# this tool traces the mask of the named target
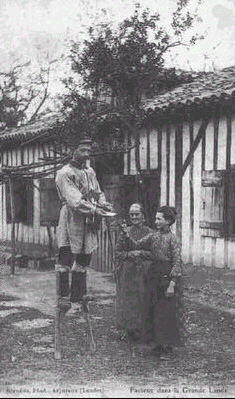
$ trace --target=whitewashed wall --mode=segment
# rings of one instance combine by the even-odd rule
[[[34,179],[34,195],[33,199],[34,203],[33,225],[29,225],[22,223],[17,223],[15,232],[17,240],[21,242],[40,244],[48,244],[49,242],[47,228],[44,226],[40,226],[40,202],[39,179]],[[40,145],[34,145],[21,148],[4,151],[2,159],[2,165],[13,166],[19,166],[25,164],[40,162],[40,158],[43,159],[43,151]],[[7,241],[11,241],[11,224],[6,222],[6,202],[5,185],[1,183],[0,188],[1,211],[0,218],[0,240]],[[53,155],[53,144],[49,144],[44,146],[47,155]],[[56,240],[54,228],[51,229],[53,240]],[[37,168],[37,171],[41,171],[46,168]],[[49,177],[53,177],[53,174],[46,176]]]
[[[211,120],[206,129],[205,147],[203,149],[203,141],[200,142],[194,154],[193,159],[186,171],[183,177],[182,192],[182,256],[184,262],[192,262],[196,265],[203,265],[220,268],[227,266],[232,269],[235,269],[235,242],[229,240],[226,243],[224,238],[202,237],[199,225],[201,218],[201,175],[203,164],[203,152],[205,152],[205,170],[213,170],[216,164],[216,169],[226,169],[227,122],[226,117],[221,117],[218,124],[218,135],[217,154],[214,150],[215,134],[215,121]],[[162,137],[161,144],[161,188],[160,205],[167,204],[167,195],[169,205],[175,206],[175,125],[161,127],[161,133]],[[158,139],[159,131],[157,128],[150,131],[150,169],[157,169],[159,166],[158,153]],[[142,130],[140,138],[141,169],[146,169],[147,161],[147,132]],[[189,153],[190,145],[190,125],[184,122],[182,131],[183,139],[183,163]],[[125,155],[125,163],[124,174],[136,174],[134,149],[132,150],[129,158],[130,169],[128,172],[128,155]],[[235,115],[232,119],[231,164],[235,164]],[[201,120],[192,122],[193,136],[194,140],[197,135],[201,122]],[[190,203],[193,204],[193,210],[190,211]],[[167,161],[167,153],[171,154]]]

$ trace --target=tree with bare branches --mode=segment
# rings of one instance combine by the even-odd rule
[[[10,128],[33,122],[39,115],[43,115],[47,110],[45,105],[49,106],[50,93],[49,86],[52,71],[59,59],[57,58],[53,58],[47,47],[43,50],[43,45],[38,45],[37,51],[40,53],[40,59],[37,60],[37,65],[32,65],[32,61],[22,62],[18,59],[14,59],[11,66],[7,69],[2,68],[2,72],[0,69],[0,129]]]

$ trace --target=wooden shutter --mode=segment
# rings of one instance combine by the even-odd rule
[[[44,226],[48,225],[52,225],[56,226],[58,224],[60,209],[60,202],[56,187],[55,182],[53,178],[45,178],[40,180],[40,224]]]
[[[226,170],[212,170],[210,171],[203,171],[202,174],[201,204],[201,214],[200,227],[202,236],[215,237],[223,237],[225,228],[224,221],[225,191],[225,178]]]
[[[25,198],[23,200],[25,205],[24,208],[24,216],[22,215],[24,219],[25,220],[21,220],[24,222],[31,225],[33,224],[34,206],[34,189],[33,180],[31,179],[25,179],[23,187],[23,194]]]
[[[13,185],[12,183],[13,189],[14,208],[15,212],[15,222],[21,222],[22,208],[23,210],[24,202],[22,196],[22,184],[21,180],[13,180]],[[11,212],[10,189],[8,181],[6,184],[6,209],[7,223],[12,223]]]
[[[33,224],[33,181],[34,180],[30,179],[23,178],[18,180],[13,180],[13,194],[15,213],[15,222],[19,223],[19,222],[27,224]],[[11,216],[11,211],[10,192],[9,183],[6,183],[6,203],[7,223],[12,223]]]

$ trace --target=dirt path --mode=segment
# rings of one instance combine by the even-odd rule
[[[178,348],[168,361],[159,361],[150,355],[148,348],[136,344],[134,349],[136,357],[132,357],[127,342],[116,342],[117,332],[115,328],[115,285],[110,276],[90,269],[88,275],[88,290],[93,293],[96,299],[90,306],[92,320],[97,347],[97,351],[93,353],[86,349],[85,322],[82,312],[77,316],[65,316],[62,325],[62,361],[54,360],[54,316],[55,294],[55,276],[53,271],[38,271],[26,269],[18,269],[13,279],[9,274],[9,267],[2,266],[1,271],[0,316],[1,359],[0,374],[0,397],[217,397],[235,397],[235,391],[235,271],[228,271],[187,268],[186,300],[187,304],[187,340],[184,348]]]

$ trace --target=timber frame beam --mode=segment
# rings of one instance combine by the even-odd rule
[[[182,166],[181,171],[181,175],[183,178],[185,171],[186,173],[187,168],[190,164],[192,160],[194,154],[202,138],[205,137],[206,129],[211,118],[209,117],[208,117],[204,119],[203,120],[199,129],[197,135],[195,139],[192,143],[190,150],[187,156],[185,161]]]
[[[182,236],[182,186],[183,178],[184,174],[188,167],[191,163],[194,154],[201,140],[205,137],[206,129],[210,119],[208,116],[207,118],[203,119],[195,140],[192,140],[189,152],[184,163],[183,162],[183,138],[182,134],[183,128],[182,124],[175,125],[175,130],[176,134],[175,141],[175,201],[176,209],[178,216],[176,226],[177,234],[181,242]]]
[[[182,238],[182,177],[181,172],[183,153],[183,141],[182,128],[182,124],[180,124],[175,126],[175,201],[176,211],[178,216],[176,222],[176,226],[177,234],[181,242]]]

